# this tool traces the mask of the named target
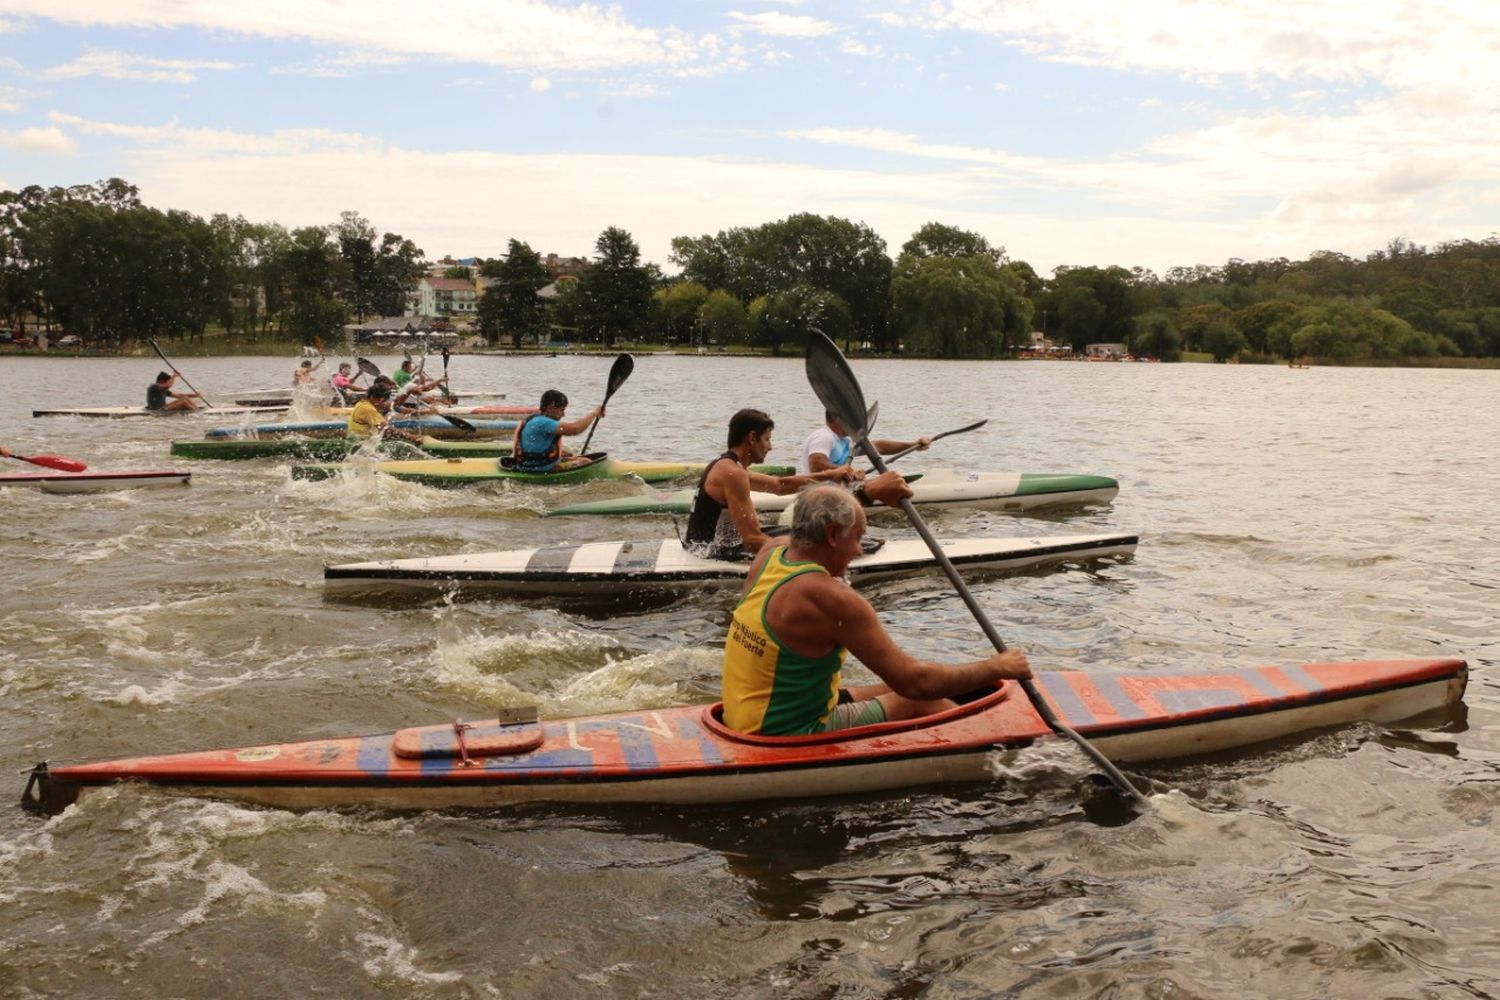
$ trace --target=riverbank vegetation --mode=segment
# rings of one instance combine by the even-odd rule
[[[656,342],[670,347],[752,349],[774,354],[799,352],[812,329],[821,329],[856,351],[936,357],[1012,357],[1044,340],[1081,354],[1094,344],[1171,362],[1201,352],[1216,361],[1310,359],[1325,363],[1447,363],[1500,358],[1500,240],[1455,241],[1427,249],[1398,239],[1361,260],[1328,251],[1302,260],[1229,261],[1221,266],[1175,267],[1160,275],[1138,267],[1058,267],[1048,279],[979,234],[937,221],[923,226],[895,253],[865,223],[806,213],[756,226],[673,239],[668,262],[680,272],[669,277],[618,227],[603,230],[582,273],[559,275],[524,241],[511,237],[502,256],[447,270],[482,289],[472,329],[495,346]],[[203,346],[210,335],[232,350],[263,351],[275,344],[335,340],[346,322],[405,314],[429,266],[422,250],[398,233],[382,233],[354,211],[325,226],[297,227],[146,207],[132,184],[114,178],[94,185],[0,191],[0,315],[18,340],[39,328],[110,350],[155,337]]]

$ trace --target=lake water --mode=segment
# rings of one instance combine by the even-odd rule
[[[1243,754],[1133,770],[1158,806],[1128,823],[1079,755],[1060,747],[986,785],[853,798],[702,808],[553,808],[413,814],[256,809],[132,788],[110,789],[49,820],[0,809],[0,993],[11,996],[339,996],[1440,997],[1500,995],[1500,937],[1488,909],[1500,888],[1500,700],[1493,669],[1500,656],[1500,372],[1188,365],[855,361],[883,437],[938,432],[988,416],[989,426],[903,460],[904,467],[1102,473],[1122,483],[1113,505],[1029,517],[955,512],[933,519],[939,535],[1139,532],[1133,561],[985,579],[974,590],[999,630],[1040,668],[1175,670],[1221,665],[1456,654],[1473,668],[1465,707],[1414,728],[1358,725]],[[517,599],[415,604],[324,602],[323,563],[670,533],[663,520],[539,519],[548,506],[632,492],[630,484],[440,491],[375,478],[292,483],[285,462],[188,462],[168,457],[169,438],[199,436],[215,419],[31,419],[33,406],[140,404],[157,359],[4,359],[0,441],[18,452],[59,452],[101,469],[191,467],[192,487],[71,497],[0,488],[5,573],[0,678],[7,718],[0,743],[18,797],[30,764],[374,732],[487,714],[494,704],[534,704],[549,717],[713,699],[728,600],[707,598],[611,619]],[[797,360],[641,356],[593,439],[618,457],[704,459],[720,451],[731,411],[759,405],[779,420],[773,457],[789,461],[821,415]],[[887,585],[872,595],[897,639],[922,656],[958,659],[982,654],[984,638],[939,576]],[[501,389],[524,404],[557,385],[583,410],[601,397],[610,358],[454,357],[453,386]],[[286,383],[291,358],[183,359],[180,368],[214,399]]]

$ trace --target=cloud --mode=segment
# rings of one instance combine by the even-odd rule
[[[839,51],[847,55],[862,57],[879,57],[883,55],[883,48],[878,45],[869,46],[855,39],[845,38],[840,41]]]
[[[58,127],[33,127],[12,131],[0,131],[0,145],[23,152],[47,155],[71,155],[76,152],[77,146],[76,142]]]
[[[857,167],[824,167],[784,159],[680,155],[503,154],[479,151],[436,152],[403,148],[362,135],[321,130],[289,130],[265,134],[100,122],[54,114],[54,122],[83,133],[117,136],[136,143],[121,168],[151,204],[208,214],[223,212],[294,226],[328,223],[352,205],[383,229],[403,233],[429,253],[498,255],[511,235],[555,253],[586,254],[603,227],[617,224],[634,234],[646,259],[666,265],[672,238],[758,224],[805,211],[863,221],[884,238],[893,255],[918,227],[935,219],[983,233],[1044,273],[1059,264],[1135,264],[1162,271],[1174,265],[1269,256],[1303,257],[1317,248],[1363,255],[1399,233],[1419,242],[1486,237],[1495,226],[1474,222],[1473,197],[1457,199],[1446,161],[1386,170],[1344,185],[1311,184],[1268,199],[1263,211],[1245,218],[1212,212],[1170,212],[1154,201],[1175,186],[1192,187],[1183,173],[1142,161],[1110,174],[1116,165],[1100,161],[1080,165],[1014,156],[978,147],[925,144],[915,137],[880,131],[824,130],[820,136],[918,157],[911,163],[883,163],[862,156]],[[458,212],[434,212],[410,192],[427,188],[436,175],[452,190],[484,190],[492,194]],[[1235,144],[1226,136],[1223,155],[1233,160]]]
[[[302,40],[363,52],[378,52],[537,71],[653,66],[671,69],[690,65],[703,57],[700,39],[677,29],[655,29],[633,25],[618,7],[525,0],[447,0],[437,9],[403,0],[362,0],[356,5],[337,0],[195,0],[191,3],[171,0],[0,0],[0,12],[50,20],[73,27],[190,28],[265,38]]]
[[[776,11],[749,14],[738,11],[731,11],[726,14],[740,29],[774,37],[789,38],[814,38],[832,34],[838,30],[831,22],[803,15],[791,15]]]
[[[533,93],[540,94],[545,92],[550,89],[552,85],[550,81],[545,77],[538,76],[533,78],[529,83],[529,88]]]
[[[115,51],[89,50],[72,62],[43,70],[41,76],[50,79],[68,79],[92,76],[100,76],[113,79],[131,79],[151,82],[190,83],[197,79],[197,71],[205,70],[226,71],[238,68],[234,63],[218,60],[161,59]]]
[[[1185,3],[1180,0],[1136,0],[1107,4],[1084,0],[1051,0],[1044,4],[1004,0],[938,0],[921,15],[924,27],[990,35],[1039,59],[1136,71],[1168,73],[1190,79],[1213,80],[1228,76],[1347,81],[1373,80],[1397,87],[1416,87],[1456,73],[1496,80],[1489,40],[1500,34],[1500,6],[1459,0],[1425,0],[1420,4],[1364,6],[1336,0],[1305,0],[1268,9],[1260,0],[1218,0],[1212,3]]]
[[[309,63],[290,64],[272,67],[269,71],[274,75],[301,76],[317,78],[344,78],[368,73],[377,70],[408,65],[414,61],[416,57],[371,51],[346,51],[319,58]]]
[[[307,155],[321,150],[334,149],[354,155],[370,155],[382,149],[380,141],[357,134],[324,129],[285,129],[263,134],[216,129],[186,128],[173,121],[159,125],[135,125],[93,121],[72,114],[51,112],[48,120],[86,134],[103,135],[130,140],[145,149],[167,147],[186,156],[220,154],[243,155],[248,157],[267,156]]]
[[[665,97],[669,95],[669,91],[653,83],[634,81],[615,84],[606,84],[602,90],[606,96],[624,99],[648,99]]]

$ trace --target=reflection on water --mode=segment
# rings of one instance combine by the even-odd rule
[[[867,797],[700,808],[522,809],[472,814],[287,813],[119,787],[47,821],[0,811],[0,895],[7,942],[0,978],[17,995],[190,996],[328,994],[359,996],[747,995],[1476,996],[1500,994],[1500,950],[1476,920],[1497,888],[1495,663],[1500,556],[1491,540],[1500,466],[1493,430],[1500,374],[1487,372],[857,361],[854,369],[893,437],[938,432],[988,416],[990,424],[901,461],[910,469],[1104,473],[1122,483],[1113,505],[1021,516],[954,511],[931,517],[939,537],[1128,531],[1142,537],[1134,560],[977,578],[973,589],[987,616],[1042,669],[1184,670],[1209,665],[1459,654],[1474,667],[1466,707],[1393,726],[1355,725],[1248,751],[1137,769],[1153,808],[1133,818],[1070,747],[995,756],[992,783]],[[149,360],[4,360],[19,395],[0,415],[0,441],[15,450],[60,453],[102,469],[191,467],[191,488],[67,497],[0,488],[7,572],[0,640],[0,686],[10,713],[2,743],[16,773],[38,759],[69,760],[368,732],[486,713],[495,704],[536,704],[551,716],[713,699],[727,595],[632,603],[624,615],[573,602],[502,598],[324,599],[320,572],[331,563],[671,534],[670,519],[541,518],[550,507],[646,490],[630,482],[440,491],[356,473],[323,483],[290,482],[287,461],[192,462],[168,456],[168,442],[215,426],[214,416],[116,421],[29,418],[31,406],[133,402],[159,366]],[[641,358],[593,441],[622,459],[703,459],[721,451],[728,414],[747,404],[778,419],[773,458],[789,461],[820,415],[797,359]],[[981,656],[985,640],[940,576],[923,576],[870,590],[892,630],[917,656]],[[454,358],[453,383],[499,387],[521,403],[556,385],[583,406],[603,388],[611,358]],[[185,370],[212,399],[286,381],[290,359],[202,359]]]

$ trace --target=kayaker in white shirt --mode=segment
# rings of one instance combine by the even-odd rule
[[[800,476],[824,471],[848,463],[855,445],[847,435],[847,431],[833,414],[825,412],[825,425],[815,430],[804,440],[797,470]],[[870,441],[881,455],[892,454],[913,447],[925,451],[933,439],[929,436],[923,436],[913,441],[902,441],[882,439]]]

